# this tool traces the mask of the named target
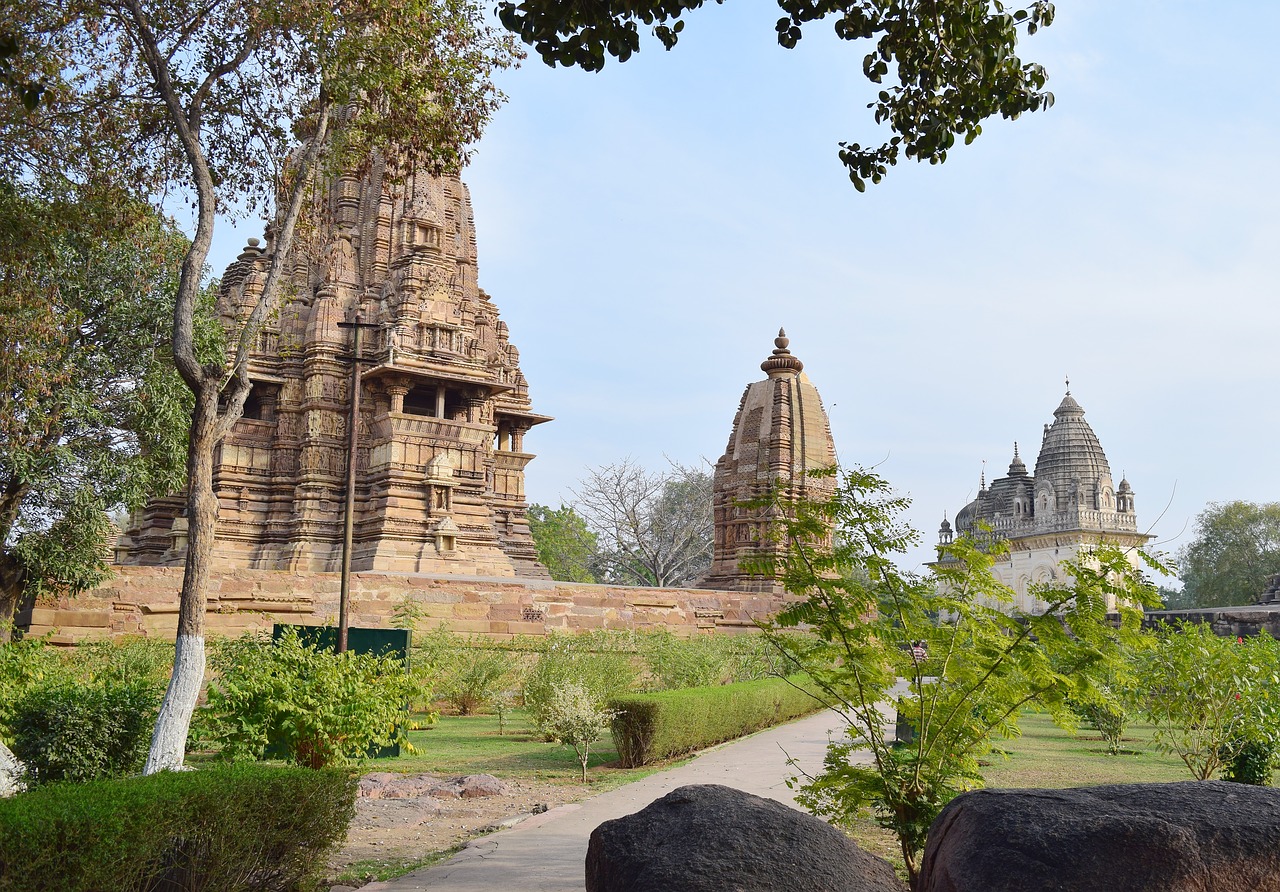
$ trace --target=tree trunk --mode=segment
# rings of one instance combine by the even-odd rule
[[[13,624],[22,601],[25,584],[25,574],[19,562],[9,553],[2,553],[0,557],[0,645],[12,641]]]
[[[191,426],[188,455],[188,485],[187,514],[189,533],[176,642],[174,669],[158,716],[144,773],[181,769],[184,761],[189,728],[203,682],[205,666],[205,646],[204,635],[207,593],[217,516],[217,498],[213,488],[213,457],[217,438],[219,379],[207,374],[197,395]]]

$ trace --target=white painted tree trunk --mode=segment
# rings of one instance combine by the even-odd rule
[[[24,790],[25,786],[22,780],[25,772],[25,766],[4,744],[0,742],[0,798],[7,797]]]
[[[202,684],[205,666],[205,644],[203,636],[179,636],[176,641],[174,669],[155,727],[144,775],[166,770],[179,770],[183,767],[190,722],[196,706]]]

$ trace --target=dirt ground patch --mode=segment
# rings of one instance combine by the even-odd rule
[[[345,843],[329,863],[334,876],[356,862],[371,860],[417,859],[448,850],[495,828],[505,821],[591,796],[594,791],[583,785],[508,779],[496,785],[482,781],[463,785],[458,778],[428,774],[397,776],[375,773],[362,777],[361,792]]]

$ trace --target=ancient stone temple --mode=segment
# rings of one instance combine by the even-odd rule
[[[996,577],[1015,591],[1017,608],[1030,613],[1045,606],[1028,591],[1032,585],[1062,579],[1061,562],[1074,558],[1081,550],[1104,542],[1123,547],[1140,547],[1152,537],[1138,531],[1134,493],[1126,478],[1115,487],[1107,458],[1096,435],[1084,417],[1085,412],[1068,390],[1054,414],[1054,423],[1045,425],[1033,475],[1029,473],[1016,445],[1007,474],[987,486],[984,473],[977,497],[956,515],[954,532],[945,517],[939,533],[939,545],[951,544],[956,533],[980,540],[994,538],[1009,542],[1009,558],[993,567]],[[1131,555],[1135,566],[1140,566],[1137,554]]]
[[[258,335],[250,366],[253,389],[243,415],[221,447],[214,480],[220,500],[216,555],[219,566],[329,572],[340,566],[353,334],[347,326],[357,313],[376,326],[361,331],[362,374],[352,568],[357,570],[543,577],[525,519],[524,471],[533,456],[523,448],[526,431],[549,418],[533,413],[517,350],[494,303],[477,285],[476,239],[468,188],[456,177],[388,170],[376,162],[364,176],[337,176],[322,190],[300,230],[310,233],[295,250],[286,303]],[[134,518],[116,550],[119,562],[175,566],[184,560],[186,532],[182,495],[155,500]],[[266,246],[253,239],[223,276],[217,309],[231,332],[246,319],[263,283],[272,248],[269,229]]]
[[[824,499],[834,491],[835,479],[807,477],[807,471],[835,466],[836,454],[827,415],[816,388],[803,372],[804,364],[789,352],[786,334],[780,329],[773,354],[760,365],[767,378],[747,385],[736,414],[725,454],[716,463],[713,479],[714,544],[712,565],[707,576],[699,583],[700,587],[733,591],[782,593],[779,579],[747,573],[740,565],[743,560],[779,554],[786,547],[768,534],[775,517],[764,511],[746,509],[741,503],[757,498],[776,484],[785,502],[803,498]]]

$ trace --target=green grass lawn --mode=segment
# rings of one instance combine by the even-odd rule
[[[1120,755],[1108,755],[1105,744],[1095,730],[1081,728],[1073,737],[1055,725],[1046,713],[1025,713],[1020,720],[1022,737],[996,741],[997,752],[988,757],[983,774],[988,788],[1059,788],[1105,784],[1179,781],[1192,779],[1190,772],[1176,756],[1160,753],[1151,741],[1152,727],[1144,723],[1133,723],[1123,736]]]
[[[531,727],[526,711],[518,710],[508,714],[503,734],[499,734],[499,720],[495,715],[445,716],[423,730],[409,732],[410,742],[417,751],[394,758],[369,760],[363,768],[367,771],[423,772],[446,775],[487,773],[502,778],[520,778],[554,783],[581,784],[581,767],[573,748],[547,742]],[[660,764],[636,769],[617,768],[618,756],[610,735],[606,733],[590,750],[589,781],[592,791],[605,791],[641,778],[677,763]]]

